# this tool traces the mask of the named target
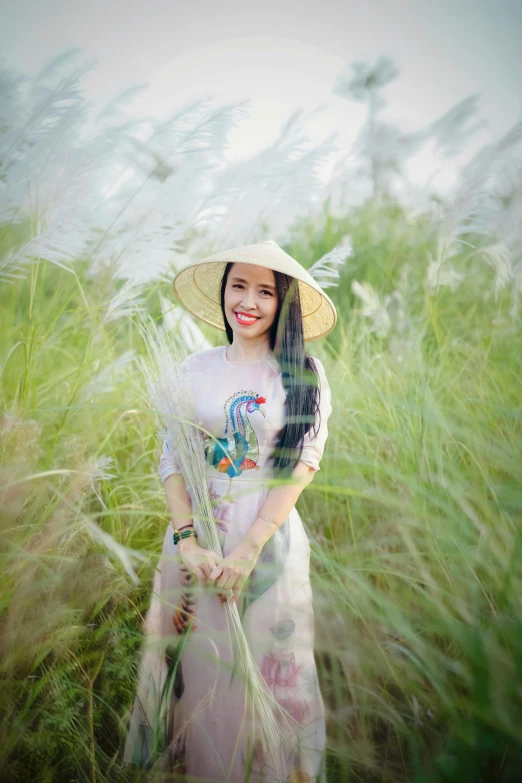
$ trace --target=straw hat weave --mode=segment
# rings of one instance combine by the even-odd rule
[[[194,316],[224,331],[225,327],[220,304],[220,288],[223,275],[227,263],[235,262],[260,266],[283,273],[297,279],[303,316],[303,325],[304,339],[308,341],[315,340],[328,334],[336,325],[337,315],[333,303],[306,269],[272,240],[267,240],[262,242],[238,247],[217,253],[198,262],[185,267],[176,274],[173,284],[174,291],[181,305]]]

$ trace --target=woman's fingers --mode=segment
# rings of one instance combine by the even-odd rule
[[[229,578],[229,574],[228,569],[224,569],[219,577],[216,582],[216,586],[220,588],[225,588],[225,585]]]
[[[241,592],[242,591],[247,580],[247,576],[241,575],[236,582],[236,583],[233,588],[235,598],[234,599],[237,603],[237,599],[238,599]]]
[[[222,603],[229,598],[233,600],[236,589],[236,601],[245,580],[245,576],[239,571],[237,567],[231,566],[221,561],[211,572],[207,579],[207,584],[211,584],[218,588],[216,592]]]
[[[205,582],[208,582],[210,576],[215,569],[219,567],[221,561],[218,555],[212,552],[212,553],[209,552],[208,556],[203,560],[198,563],[199,568],[204,575]]]
[[[225,568],[215,584],[219,589],[218,595],[222,603],[228,599],[232,597],[232,587],[238,577],[233,572],[231,573],[229,569]]]
[[[203,584],[206,582],[206,577],[201,567],[202,566],[196,566],[193,571],[198,581]]]
[[[224,590],[231,589],[237,580],[237,576],[233,573],[225,571],[219,579],[216,584]]]
[[[216,580],[220,577],[223,572],[223,567],[221,564],[217,564],[212,570],[210,573],[208,578],[208,582],[212,584],[216,582]]]
[[[207,582],[211,577],[214,571],[219,568],[220,564],[219,562],[211,562],[207,564],[208,566],[208,571]],[[218,575],[219,577],[219,572]]]

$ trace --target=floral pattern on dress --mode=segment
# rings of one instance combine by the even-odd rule
[[[261,672],[268,686],[272,686],[296,688],[300,685],[300,677],[303,667],[302,665],[296,666],[294,653],[289,653],[283,650],[273,653],[268,653],[263,660],[261,667]]]
[[[304,771],[297,768],[294,768],[290,773],[287,779],[287,783],[312,783],[312,779],[308,773]]]
[[[278,700],[278,702],[282,708],[286,710],[289,714],[297,723],[302,724],[310,717],[310,705],[308,701],[295,698],[283,698]]]
[[[224,524],[231,521],[230,517],[232,509],[231,504],[223,500],[223,496],[216,491],[215,486],[211,481],[209,484],[209,494],[213,510],[213,514],[217,527],[224,533],[229,533],[229,528]]]

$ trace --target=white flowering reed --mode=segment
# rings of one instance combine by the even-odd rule
[[[194,525],[206,548],[212,549],[221,557],[222,552],[207,485],[206,474],[206,463],[202,441],[202,428],[196,423],[196,419],[183,348],[164,330],[159,330],[151,319],[148,327],[144,322],[141,330],[149,355],[150,363],[140,360],[140,365],[145,377],[151,405],[171,432],[182,472],[193,502]],[[284,755],[283,750],[286,743],[297,743],[297,739],[287,715],[268,688],[255,662],[243,629],[237,606],[232,600],[226,599],[225,610],[235,650],[236,661],[244,677],[248,707],[256,737],[260,737],[278,772],[285,767],[280,763]]]
[[[356,280],[353,280],[351,285],[353,293],[363,302],[362,315],[370,321],[370,331],[375,333],[380,337],[384,337],[388,334],[391,324],[390,316],[387,310],[387,302],[382,303],[378,295],[369,282],[360,283]]]
[[[345,237],[343,241],[337,246],[317,260],[308,270],[323,289],[331,287],[337,287],[341,276],[341,270],[348,258],[353,257],[353,247],[351,237]]]

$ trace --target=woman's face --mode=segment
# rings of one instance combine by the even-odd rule
[[[229,271],[224,294],[224,304],[226,318],[234,334],[246,339],[257,337],[268,333],[274,321],[278,305],[274,274],[272,270],[248,264],[234,263]]]

